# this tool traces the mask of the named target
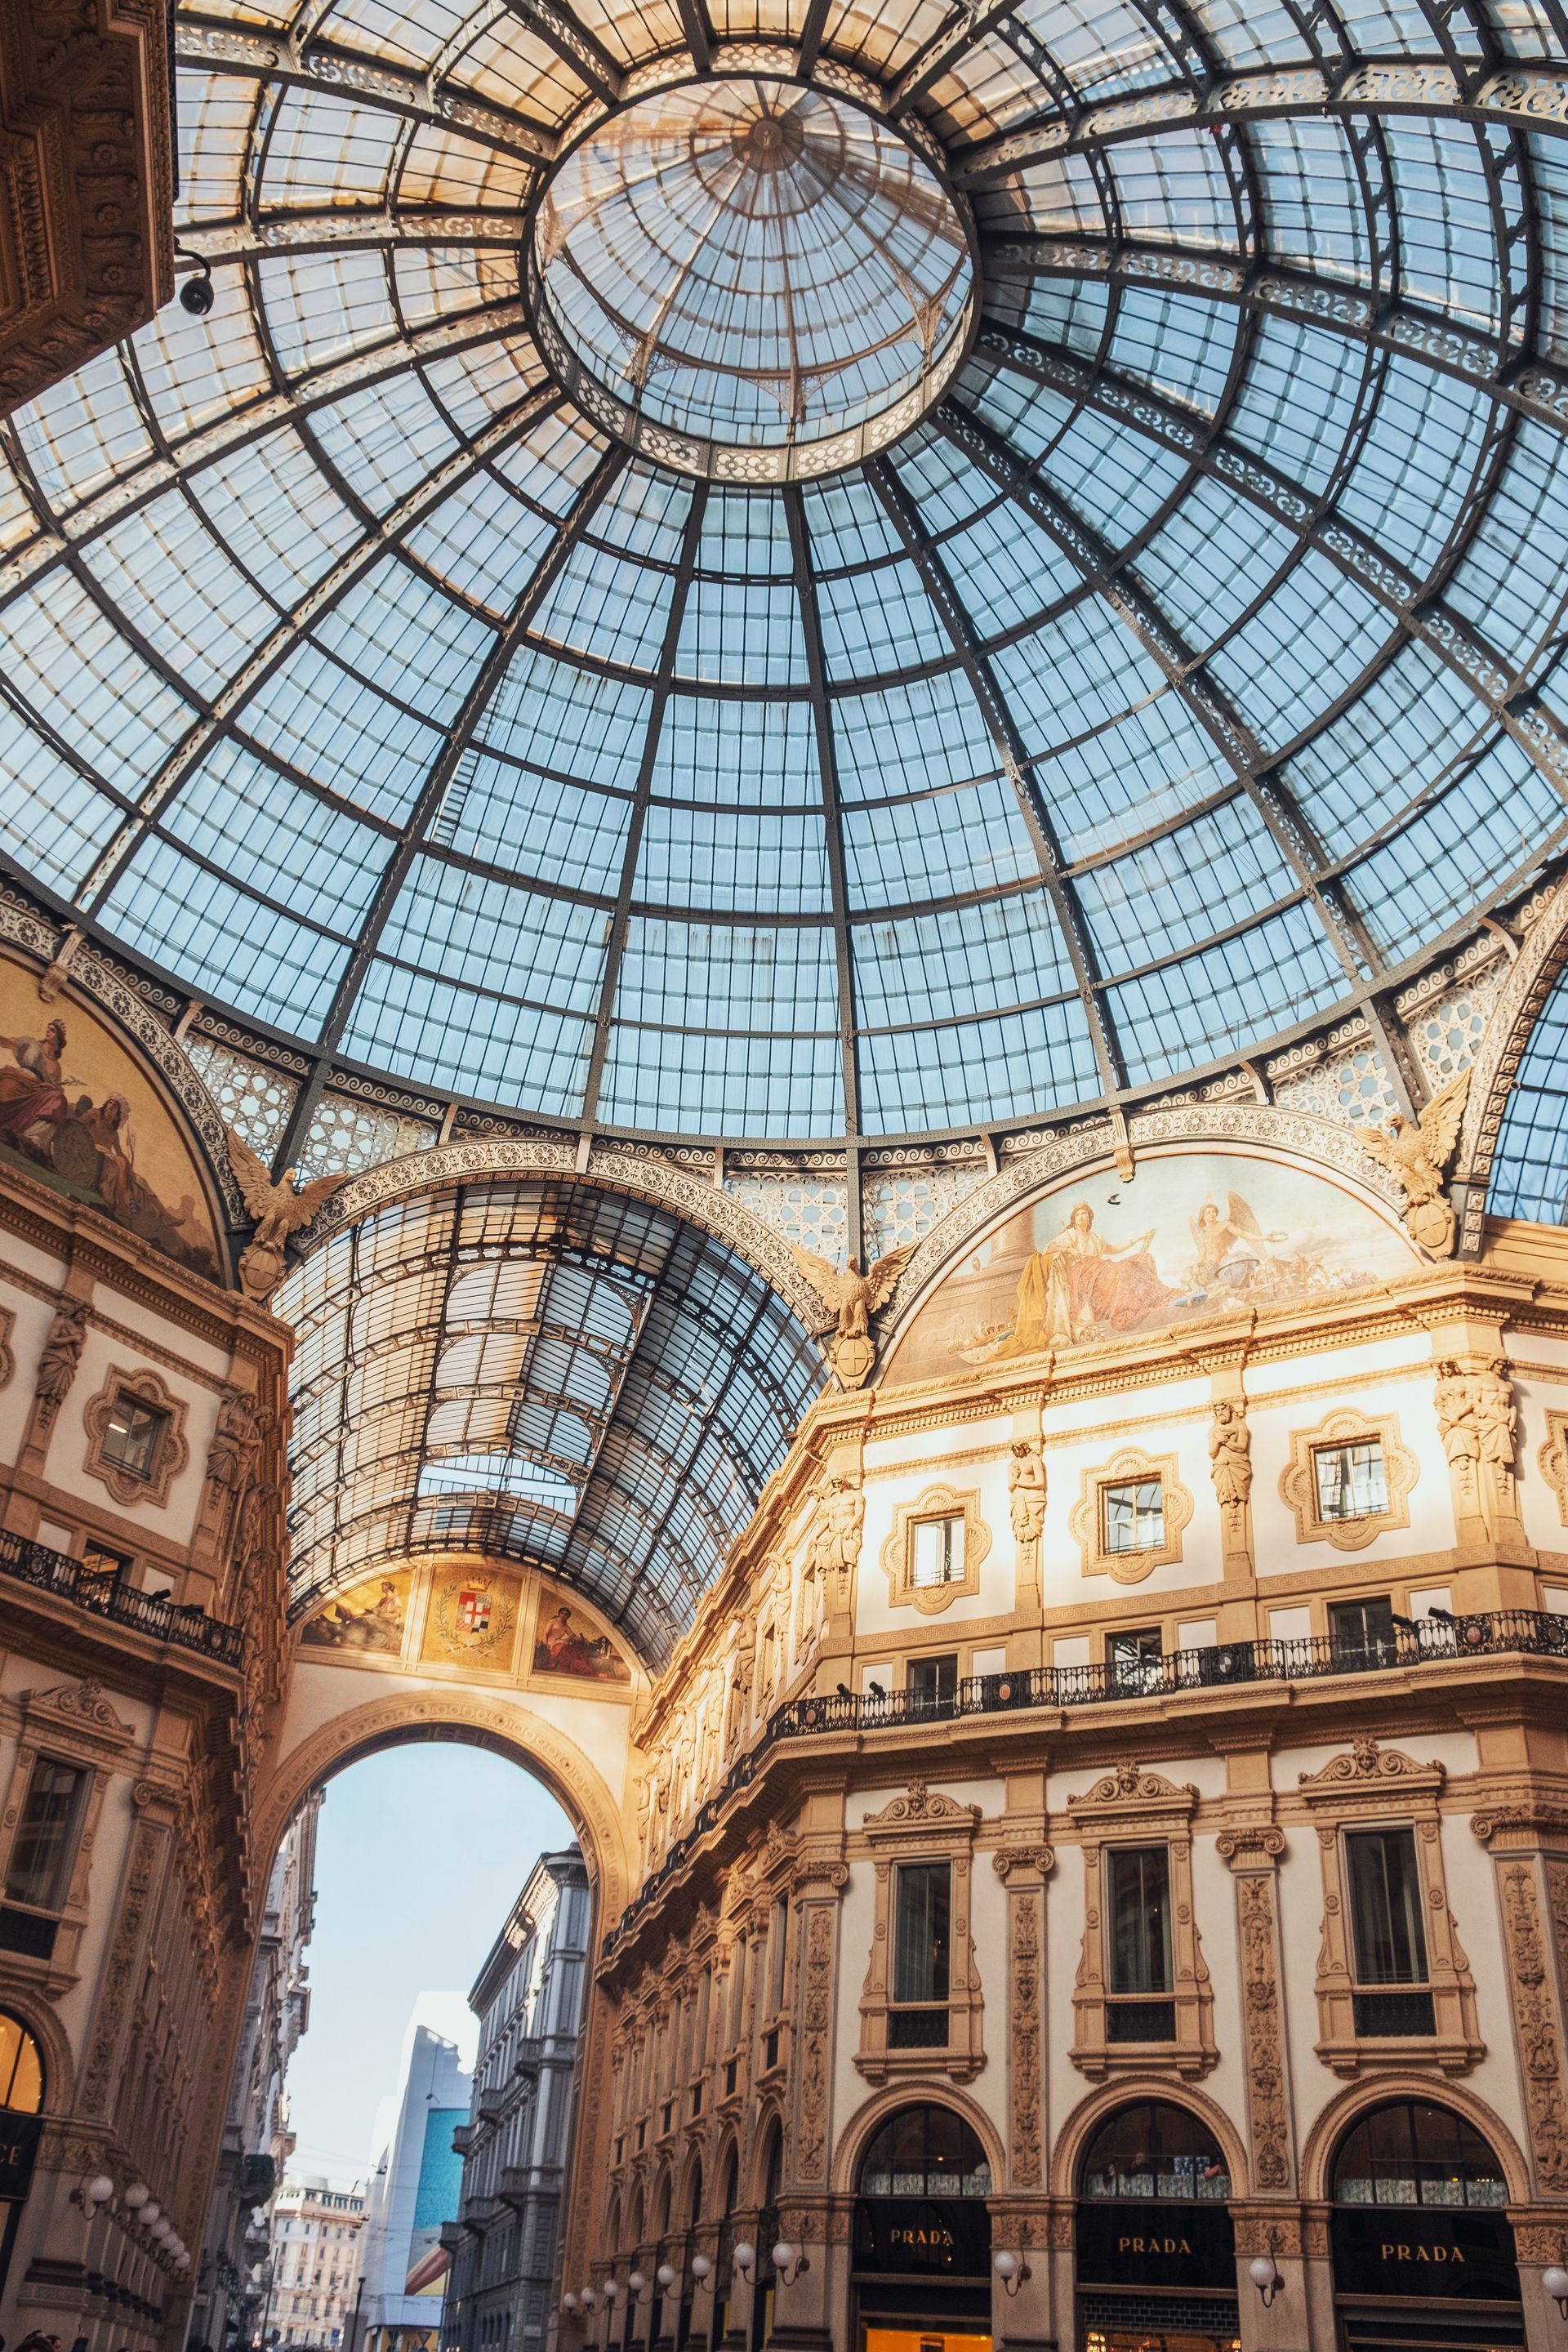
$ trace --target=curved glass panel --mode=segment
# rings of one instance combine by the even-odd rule
[[[1536,1022],[1510,1094],[1495,1150],[1487,1192],[1487,1207],[1492,1214],[1530,1218],[1545,1223],[1568,1223],[1568,982],[1561,978],[1553,986]]]
[[[1490,2147],[1475,2128],[1450,2109],[1426,2101],[1399,2101],[1376,2108],[1360,2119],[1342,2142],[1332,2168],[1331,2195],[1339,2204],[1496,2208],[1508,2203],[1507,2176]]]
[[[1531,13],[1491,12],[1484,102],[1453,96],[1443,8],[1131,11],[1120,0],[943,18],[862,0],[788,29],[757,13],[557,0],[521,11],[418,0],[283,0],[264,28],[226,6],[180,15],[181,244],[212,268],[210,313],[178,305],[0,427],[0,856],[72,920],[117,942],[175,992],[265,1026],[292,1055],[552,1123],[724,1144],[973,1135],[1206,1083],[1352,1012],[1373,1013],[1489,908],[1515,902],[1568,836],[1568,708],[1560,665],[1561,551],[1568,531],[1568,192],[1560,38]],[[661,456],[633,392],[705,430]],[[735,274],[747,256],[773,293],[753,318]],[[549,198],[563,244],[534,247],[528,226]],[[810,206],[788,209],[809,173],[839,175]],[[529,289],[535,256],[550,262],[549,312]],[[818,479],[799,460],[853,438]]]
[[[1168,2102],[1140,2101],[1117,2110],[1096,2132],[1081,2161],[1080,2194],[1090,2199],[1226,2200],[1232,2193],[1227,2164],[1212,2130],[1190,2111]]]
[[[971,2126],[952,2110],[938,2105],[916,2104],[895,2110],[874,2132],[861,2158],[856,2186],[862,2197],[987,2197],[991,2189],[991,2174],[984,2146]]]

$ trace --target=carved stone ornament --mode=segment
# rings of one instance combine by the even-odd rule
[[[1223,1511],[1233,1513],[1242,1510],[1249,1499],[1252,1482],[1251,1441],[1244,1397],[1225,1397],[1214,1401],[1208,1445],[1215,1492]]]
[[[1537,1464],[1542,1477],[1555,1498],[1561,1525],[1568,1528],[1568,1412],[1548,1408],[1545,1413],[1548,1435],[1537,1453]]]
[[[1195,1784],[1175,1784],[1155,1770],[1127,1761],[1117,1765],[1110,1773],[1095,1783],[1086,1794],[1068,1798],[1068,1808],[1075,1812],[1081,1807],[1111,1805],[1133,1807],[1142,1804],[1176,1800],[1190,1807],[1196,1804],[1200,1793]]]
[[[1142,1582],[1157,1568],[1179,1562],[1183,1556],[1182,1537],[1193,1515],[1194,1498],[1180,1480],[1175,1454],[1155,1456],[1131,1446],[1123,1448],[1104,1466],[1082,1471],[1079,1498],[1069,1515],[1069,1529],[1079,1544],[1084,1576],[1107,1575],[1122,1585]],[[1158,1481],[1160,1486],[1163,1515],[1162,1541],[1131,1550],[1114,1551],[1107,1548],[1104,1496],[1108,1488]]]
[[[1014,1536],[1021,1552],[1037,1545],[1042,1535],[1047,1505],[1047,1479],[1040,1446],[1030,1439],[1014,1442],[1008,1465],[1009,1511]]]
[[[1338,1550],[1352,1551],[1367,1548],[1379,1535],[1409,1526],[1408,1497],[1420,1474],[1416,1456],[1401,1443],[1397,1416],[1388,1412],[1371,1417],[1354,1409],[1342,1408],[1331,1412],[1314,1427],[1291,1433],[1289,1460],[1279,1481],[1279,1495],[1294,1516],[1298,1543],[1322,1541]],[[1384,1507],[1353,1517],[1325,1517],[1320,1505],[1315,1455],[1321,1450],[1376,1441],[1381,1445],[1386,1496]]]
[[[1287,2084],[1279,1992],[1279,1958],[1272,1870],[1256,1870],[1239,1874],[1237,1883],[1252,2179],[1258,2189],[1282,2189],[1289,2187],[1292,2172]]]
[[[46,1708],[59,1717],[120,1742],[132,1738],[134,1727],[120,1717],[98,1682],[89,1677],[76,1685],[63,1685],[43,1691],[23,1693],[30,1708]]]
[[[104,1383],[85,1407],[82,1418],[89,1440],[84,1469],[105,1485],[115,1500],[124,1506],[149,1504],[159,1508],[166,1505],[173,1482],[187,1465],[190,1449],[184,1433],[188,1409],[154,1371],[146,1367],[131,1369],[111,1366]],[[146,1475],[140,1475],[104,1457],[103,1449],[110,1421],[121,1398],[130,1398],[165,1416],[154,1444]]]
[[[1439,1788],[1445,1776],[1445,1766],[1434,1759],[1423,1766],[1401,1750],[1381,1748],[1375,1733],[1364,1732],[1354,1737],[1350,1750],[1330,1759],[1318,1771],[1299,1773],[1299,1784],[1307,1794],[1342,1790],[1347,1783],[1357,1787],[1399,1780],[1434,1780]]]
[[[847,1600],[851,1579],[858,1562],[865,1516],[865,1499],[859,1479],[841,1473],[831,1477],[818,1495],[809,1538],[807,1559],[808,1574],[816,1578],[820,1596],[826,1599],[828,1577],[836,1577],[839,1601]]]
[[[1549,1973],[1535,1867],[1529,1860],[1516,1857],[1500,1864],[1499,1883],[1517,2042],[1522,2068],[1531,2140],[1539,2183],[1548,2193],[1568,2192],[1568,2099],[1565,2095],[1559,2004],[1552,1978],[1563,1965],[1561,1939],[1556,1950],[1557,1969]],[[1558,1938],[1568,1922],[1558,1921]]]
[[[828,2096],[836,1974],[837,1906],[836,1888],[833,1900],[809,1902],[804,1906],[805,1921],[802,1993],[798,2041],[798,2100],[795,2147],[797,2177],[804,2182],[826,2181]]]
[[[14,1377],[16,1370],[16,1360],[10,1342],[15,1318],[11,1310],[0,1307],[0,1389],[6,1387]]]
[[[914,1780],[910,1782],[907,1793],[891,1801],[880,1812],[866,1815],[864,1827],[868,1829],[907,1823],[939,1822],[945,1824],[977,1823],[982,1818],[982,1809],[977,1805],[962,1804],[941,1792],[930,1790],[922,1780]]]

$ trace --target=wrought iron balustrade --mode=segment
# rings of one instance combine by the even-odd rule
[[[751,1785],[770,1748],[784,1741],[831,1734],[861,1733],[1025,1710],[1142,1702],[1203,1690],[1361,1675],[1506,1654],[1568,1658],[1568,1614],[1510,1610],[1426,1619],[1358,1640],[1322,1636],[1223,1643],[1120,1664],[1026,1668],[963,1679],[940,1695],[913,1690],[800,1696],[774,1709],[754,1747],[740,1758],[700,1807],[602,1943],[606,1957],[678,1871],[733,1798]]]
[[[195,1605],[175,1603],[169,1596],[146,1593],[110,1574],[94,1571],[80,1561],[11,1532],[0,1531],[0,1572],[96,1615],[235,1667],[242,1663],[245,1643],[239,1629],[213,1618]]]

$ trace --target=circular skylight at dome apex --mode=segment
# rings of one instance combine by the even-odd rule
[[[973,289],[968,223],[927,162],[895,131],[822,90],[753,78],[684,86],[641,100],[600,124],[571,152],[544,194],[535,221],[530,276],[543,348],[591,413],[649,456],[686,470],[751,480],[833,471],[900,436],[940,394],[962,353]]]

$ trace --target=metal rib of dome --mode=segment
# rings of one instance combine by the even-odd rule
[[[0,502],[0,849],[57,903],[195,994],[271,1029],[310,1057],[588,1128],[712,1140],[920,1137],[1076,1113],[1224,1068],[1344,1008],[1372,1021],[1405,974],[1521,886],[1564,838],[1568,772],[1560,656],[1568,423],[1568,34],[1559,0],[1256,6],[1244,0],[1028,0],[963,9],[852,0],[489,0],[438,10],[421,0],[181,12],[184,243],[212,258],[217,303],[205,321],[176,309],[5,427]],[[931,412],[878,454],[820,484],[696,481],[627,449],[552,377],[521,291],[526,226],[559,157],[659,90],[763,83],[837,93],[910,142],[971,205],[979,237],[975,345]]]

